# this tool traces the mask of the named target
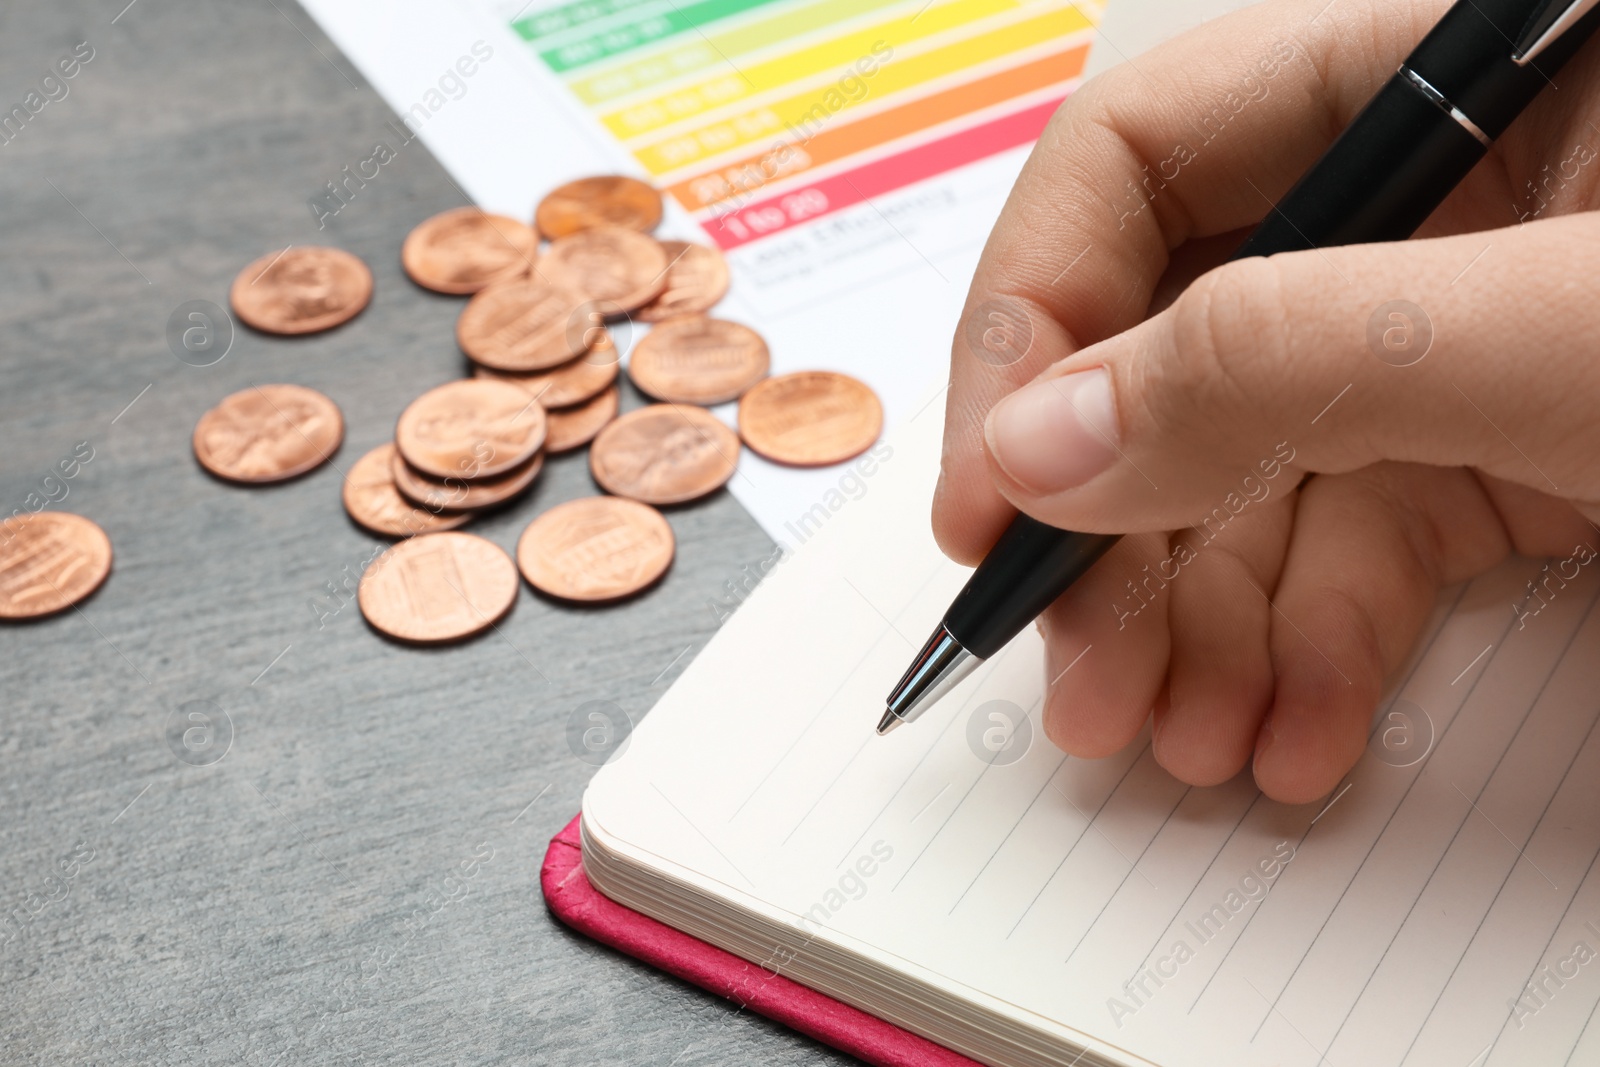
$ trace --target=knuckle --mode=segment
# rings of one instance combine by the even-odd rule
[[[1208,273],[1179,298],[1175,307],[1174,334],[1180,363],[1200,386],[1213,390],[1227,390],[1236,395],[1249,395],[1273,378],[1259,373],[1262,368],[1280,366],[1287,352],[1289,314],[1283,297],[1284,285],[1278,264],[1258,258],[1229,264]]]
[[[1144,395],[1154,398],[1159,409],[1148,412],[1157,426],[1186,426],[1206,438],[1237,439],[1241,427],[1269,422],[1291,353],[1289,319],[1280,265],[1266,259],[1253,259],[1225,265],[1204,275],[1180,295],[1168,311],[1170,347],[1161,360],[1152,361],[1147,373],[1161,376],[1161,381],[1145,383]]]
[[[1059,116],[1081,116],[1114,129],[1118,112],[1128,106],[1130,101],[1140,101],[1142,87],[1131,82],[1125,64],[1118,64],[1087,80],[1059,106],[1055,114]]]
[[[1312,647],[1312,655],[1301,655],[1301,670],[1308,683],[1325,686],[1329,692],[1340,696],[1323,704],[1359,709],[1360,714],[1324,716],[1323,730],[1332,736],[1332,747],[1348,747],[1351,722],[1363,723],[1382,696],[1383,681],[1390,669],[1378,608],[1362,590],[1336,581],[1327,581],[1319,591],[1317,613],[1324,622],[1332,659],[1324,659],[1325,653]],[[1295,644],[1300,635],[1286,622],[1280,626],[1275,619],[1273,638],[1279,649]],[[1306,701],[1306,706],[1314,706],[1316,701]],[[1309,645],[1310,637],[1300,640]]]

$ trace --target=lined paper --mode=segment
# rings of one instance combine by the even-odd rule
[[[872,732],[886,691],[966,575],[939,555],[926,526],[941,430],[937,404],[902,431],[879,477],[803,550],[779,565],[638,729],[625,753],[597,776],[584,800],[585,825],[632,861],[691,885],[708,900],[788,925],[902,980],[1054,1042],[1065,1064],[1086,1044],[1093,1059],[1114,1063],[1284,1065],[1600,1063],[1600,597],[1592,567],[1573,565],[1529,595],[1542,564],[1519,559],[1443,595],[1413,659],[1379,708],[1367,756],[1323,803],[1291,808],[1263,798],[1246,775],[1215,788],[1184,787],[1154,763],[1147,736],[1100,762],[1067,758],[1042,736],[1043,648],[1031,629],[920,720],[881,739]],[[968,741],[996,700],[1028,715],[1033,743],[1014,761]],[[1399,729],[1421,747],[1384,747]]]

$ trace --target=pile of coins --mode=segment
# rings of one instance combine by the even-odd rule
[[[403,540],[372,562],[361,581],[357,601],[372,627],[399,641],[424,644],[461,639],[491,628],[515,604],[519,574],[541,593],[567,602],[618,602],[652,585],[668,571],[676,548],[671,527],[656,508],[696,500],[722,487],[735,473],[742,441],[775,462],[805,466],[839,463],[871,447],[882,428],[882,407],[869,388],[846,375],[816,370],[769,379],[770,355],[763,337],[747,326],[708,315],[731,284],[726,260],[710,246],[650,237],[662,216],[661,196],[647,184],[627,177],[594,177],[562,185],[538,203],[533,224],[468,207],[447,211],[418,224],[402,245],[402,266],[418,286],[468,298],[455,332],[473,373],[418,396],[398,417],[394,439],[359,458],[346,475],[341,496],[350,518],[373,533]],[[331,458],[343,439],[343,420],[331,399],[297,385],[265,385],[231,395],[202,417],[194,435],[195,454],[207,471],[234,484],[265,484],[300,476]],[[266,333],[301,334],[338,326],[360,313],[372,296],[371,274],[360,260],[335,248],[297,247],[248,265],[232,285],[231,300],[240,319]],[[519,538],[515,563],[494,544],[458,529],[477,514],[506,506],[533,486],[548,456],[587,446],[592,478],[606,494],[554,506],[533,520]],[[621,321],[652,324],[629,358],[628,377],[654,403],[620,416],[620,353],[608,326]],[[738,434],[706,409],[738,400]]]
[[[882,406],[868,387],[847,375],[813,370],[769,379],[769,348],[756,330],[707,315],[729,290],[730,274],[722,254],[710,246],[649,237],[663,216],[661,196],[646,183],[624,177],[594,177],[563,185],[538,203],[533,225],[468,207],[445,212],[417,225],[402,245],[402,266],[416,283],[435,292],[471,297],[458,319],[457,338],[473,376],[428,390],[399,415],[394,440],[364,454],[346,473],[341,496],[350,518],[373,533],[403,540],[370,564],[357,598],[371,625],[399,641],[428,643],[461,639],[489,628],[512,608],[521,576],[547,596],[580,604],[618,601],[649,587],[671,567],[675,544],[670,525],[656,508],[696,500],[722,487],[736,470],[741,443],[774,462],[807,467],[843,462],[870,447],[882,429]],[[344,417],[331,399],[299,384],[265,384],[229,395],[201,417],[192,435],[194,454],[206,471],[234,485],[267,485],[300,477],[331,459],[344,441]],[[335,247],[293,246],[247,265],[232,283],[229,300],[241,321],[266,334],[303,335],[341,326],[362,312],[373,295],[373,274],[359,258]],[[0,522],[0,620],[33,619],[65,610],[93,593],[111,572],[111,543],[99,526],[80,516],[40,510]],[[508,505],[534,485],[547,457],[588,445],[594,482],[608,494],[559,504],[533,520],[520,537],[515,563],[492,542],[456,530],[477,514]],[[656,402],[620,417],[620,354],[606,324],[622,321],[652,324],[626,368],[633,385]],[[738,400],[737,435],[705,408]]]

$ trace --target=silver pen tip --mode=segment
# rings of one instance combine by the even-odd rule
[[[880,735],[900,724],[915,721],[923,712],[976,668],[982,661],[968,652],[942,624],[919,651],[915,660],[888,695],[886,712],[878,727]]]

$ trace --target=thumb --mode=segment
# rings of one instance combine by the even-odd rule
[[[1600,273],[1600,217],[1579,214],[1509,229],[1427,240],[1308,251],[1229,263],[1202,277],[1167,310],[1126,332],[1073,354],[994,406],[983,430],[989,467],[998,488],[1017,508],[1053,525],[1092,532],[1135,532],[1186,527],[1232,497],[1253,499],[1294,485],[1302,472],[1344,472],[1387,459],[1476,468],[1496,477],[1577,502],[1591,519],[1600,517],[1600,477],[1600,361],[1593,352],[1600,307],[1585,287]]]

